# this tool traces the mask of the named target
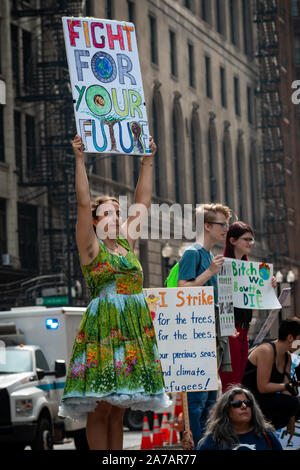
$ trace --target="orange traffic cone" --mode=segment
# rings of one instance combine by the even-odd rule
[[[159,424],[159,422],[157,414],[154,415],[153,435],[153,447],[159,447],[163,446],[163,439]]]
[[[178,417],[179,415],[183,410],[182,396],[181,393],[177,393],[176,396],[176,400],[174,410],[174,417]]]
[[[163,414],[163,417],[161,425],[161,431],[164,444],[169,442],[170,434],[169,426],[168,421],[167,413],[165,411]]]
[[[146,415],[144,418],[142,434],[142,437],[140,450],[151,450],[152,448],[151,436],[149,426],[148,419]]]
[[[169,443],[170,445],[175,444],[179,443],[178,442],[177,432],[175,428],[173,427],[170,432],[170,439]]]

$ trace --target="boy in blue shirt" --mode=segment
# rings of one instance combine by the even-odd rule
[[[196,217],[201,215],[199,211],[202,211],[204,227],[203,245],[201,245],[197,242],[190,246],[184,253],[179,263],[178,287],[214,286],[214,296],[215,306],[218,302],[217,275],[225,261],[223,255],[213,256],[210,250],[219,242],[225,243],[231,216],[231,211],[228,207],[221,204],[205,204],[196,211]],[[191,429],[195,446],[205,433],[206,422],[209,415],[209,411],[216,401],[217,395],[217,391],[205,391],[201,392],[187,392],[190,424]],[[224,341],[227,355],[229,350]]]

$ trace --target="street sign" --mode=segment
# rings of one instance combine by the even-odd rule
[[[68,305],[68,296],[55,296],[51,297],[44,297],[36,298],[36,305],[43,306],[55,306]]]

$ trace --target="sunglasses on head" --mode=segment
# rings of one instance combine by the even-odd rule
[[[243,400],[235,400],[231,401],[230,406],[234,407],[235,408],[239,408],[243,405],[241,404],[245,404],[246,407],[250,407],[252,403],[251,400],[247,399]]]

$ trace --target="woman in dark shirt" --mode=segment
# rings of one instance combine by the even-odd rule
[[[205,434],[198,444],[197,450],[264,450],[282,450],[282,447],[275,435],[273,427],[266,421],[252,393],[243,387],[235,386],[230,389],[218,399],[207,424],[207,429]]]
[[[271,421],[275,429],[280,429],[289,424],[291,428],[295,420],[299,418],[300,407],[297,386],[292,384],[290,375],[291,371],[291,357],[290,353],[293,349],[293,343],[300,340],[300,321],[290,319],[282,321],[279,330],[278,340],[271,343],[264,343],[256,347],[250,352],[244,375],[242,382],[243,386],[247,387],[254,395],[263,413],[267,419]]]
[[[222,388],[223,394],[232,384],[241,384],[248,357],[248,332],[252,318],[252,310],[248,309],[234,308],[235,328],[239,334],[229,337],[232,372],[225,372],[219,371],[220,378],[222,383]],[[237,221],[231,224],[227,233],[226,242],[224,252],[224,257],[233,258],[248,261],[248,257],[254,243],[254,232],[251,226],[241,221]],[[273,276],[272,282],[272,286],[276,288],[276,281]]]

